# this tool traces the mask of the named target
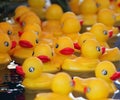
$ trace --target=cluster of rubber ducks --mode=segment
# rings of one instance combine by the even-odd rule
[[[100,21],[96,22],[83,32],[79,32],[87,20],[82,17],[82,19],[78,17],[75,13],[70,11],[66,12],[63,12],[61,7],[56,4],[52,4],[47,8],[46,13],[46,20],[41,20],[29,7],[24,5],[18,6],[15,10],[15,14],[12,19],[4,22],[0,22],[0,69],[2,70],[8,67],[10,69],[14,67],[19,75],[23,76],[23,80],[22,83],[25,87],[25,89],[32,90],[50,90],[51,92],[40,93],[36,95],[35,100],[83,100],[87,99],[92,100],[111,100],[110,98],[111,93],[113,95],[117,89],[114,84],[114,81],[120,78],[120,73],[116,67],[113,62],[120,61],[120,50],[116,47],[112,48],[108,45],[107,40],[113,36],[116,36],[119,32],[118,28],[114,27],[113,24],[108,24],[108,22],[115,23],[115,22],[112,11],[109,8],[101,9],[103,2],[100,2],[100,0],[96,0],[101,3],[98,7],[102,10],[102,13],[99,12],[98,16]],[[91,16],[93,15],[86,15],[85,11],[93,11],[97,12],[94,8],[90,10],[91,6],[90,3],[93,3],[91,7],[97,7],[93,5],[95,0],[88,0],[83,0],[80,7],[82,16],[85,14],[87,18],[89,16],[92,22]],[[69,95],[74,91],[80,92],[85,95],[85,98],[75,97]],[[107,24],[103,23],[106,21],[106,16],[107,18]],[[14,60],[16,64],[10,63]],[[53,12],[57,9],[57,14]],[[104,4],[107,0],[104,0]],[[86,9],[83,7],[88,7]],[[55,7],[56,9],[51,9]],[[108,19],[112,17],[113,19]]]

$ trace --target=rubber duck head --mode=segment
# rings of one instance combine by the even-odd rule
[[[113,26],[116,20],[116,18],[114,12],[112,10],[105,8],[103,9],[102,9],[98,12],[97,16],[98,14],[98,22],[105,24],[105,25],[110,27]]]
[[[31,24],[36,23],[40,25],[41,25],[41,21],[39,17],[32,11],[30,11],[26,13],[21,16],[20,19],[19,24],[23,27],[27,25],[27,24]]]
[[[80,47],[87,39],[93,39],[91,38],[96,39],[94,35],[90,32],[85,32],[81,34],[78,38],[78,43]]]
[[[8,35],[3,33],[0,33],[0,52],[2,53],[6,53],[11,49],[12,45],[12,44]]]
[[[31,31],[31,33],[29,30],[28,32],[24,32],[21,36],[19,40],[19,45],[22,47],[27,48],[31,48],[38,44],[39,40],[38,35]],[[28,38],[28,36],[29,36],[29,37]]]
[[[26,12],[30,10],[27,6],[21,5],[19,6],[15,9],[15,14],[14,18],[18,23],[19,21],[21,16],[26,13]]]
[[[51,84],[51,88],[54,93],[57,93],[63,95],[68,95],[71,91],[72,93],[73,88],[75,84],[71,77],[70,76],[70,75],[64,72],[60,72],[56,74],[53,79]],[[61,87],[62,87],[62,88],[61,89]]]
[[[98,9],[98,11],[105,8],[109,8],[110,6],[110,0],[105,0],[105,2],[103,2],[100,0],[96,0],[96,4]]]
[[[85,14],[95,14],[97,11],[97,6],[95,1],[93,0],[83,0],[83,3],[82,1],[79,7],[80,13]]]
[[[90,32],[95,36],[97,40],[101,42],[102,40],[102,42],[106,42],[108,39],[112,37],[113,33],[113,31],[112,30],[108,30],[105,24],[101,23],[97,23],[95,24],[91,27]]]
[[[109,92],[109,87],[107,83],[107,82],[102,79],[98,78],[92,78],[87,84],[84,88],[84,92],[87,98],[87,99],[92,100],[103,100],[108,98],[110,91]]]
[[[22,65],[23,66],[17,66],[16,69],[17,73],[25,77],[26,78],[35,78],[39,77],[42,72],[42,66],[43,64],[41,60],[40,60],[36,57],[30,57],[26,59],[25,60]]]
[[[0,29],[5,33],[9,35],[7,36],[10,36],[14,34],[13,31],[12,25],[10,23],[6,22],[1,22],[0,25]]]
[[[74,48],[73,41],[71,40],[72,39],[66,36],[61,36],[63,37],[59,37],[56,41],[55,48],[54,49],[56,54],[63,55],[72,55],[74,52]]]
[[[96,58],[98,59],[100,55],[102,55],[105,51],[105,47],[101,47],[99,42],[95,39],[88,39],[85,41],[84,42],[81,47],[81,55],[84,57],[93,58],[97,59]]]
[[[80,21],[76,18],[78,17],[73,16],[75,17],[69,17],[65,19],[67,20],[63,20],[65,21],[61,24],[61,29],[63,33],[68,35],[69,34],[76,33],[74,34],[78,33],[81,29],[81,26]]]
[[[23,26],[23,32],[22,33],[26,31],[31,31],[35,33],[39,36],[41,36],[41,28],[39,24],[35,23],[31,24],[27,24],[24,28]],[[20,33],[20,35],[21,35],[21,34]]]
[[[60,19],[63,14],[63,10],[61,6],[57,4],[51,4],[46,10],[45,14],[45,18],[48,20],[60,20]]]
[[[39,43],[41,44],[39,44],[34,48],[34,52],[33,56],[35,56],[39,58],[43,63],[47,63],[47,62],[51,61],[53,54],[52,48],[47,44]]]
[[[97,66],[95,70],[95,76],[99,78],[101,78],[107,81],[108,82],[112,82],[111,77],[115,72],[117,72],[115,65],[111,62],[109,61],[104,61],[100,62]]]

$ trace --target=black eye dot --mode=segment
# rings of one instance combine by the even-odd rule
[[[8,30],[7,34],[10,35],[12,34],[12,31]]]
[[[107,71],[106,70],[102,70],[102,74],[105,75],[107,75]]]
[[[60,47],[58,46],[60,45],[56,44],[56,48]]]
[[[35,69],[32,67],[30,67],[29,70],[29,72],[33,72]]]
[[[22,26],[25,26],[25,22],[22,22]]]
[[[98,45],[96,48],[97,51],[100,51],[100,47]]]
[[[34,56],[34,52],[33,50],[32,56]]]
[[[83,40],[83,42],[84,44],[86,40]]]
[[[5,41],[4,44],[4,45],[8,47],[9,46],[9,42]]]
[[[36,43],[39,43],[39,41],[40,40],[36,39]]]
[[[53,56],[54,55],[52,51],[51,55]]]
[[[107,30],[105,30],[103,31],[104,35],[107,35],[108,34]]]
[[[100,7],[100,4],[98,3],[96,3],[96,7]]]

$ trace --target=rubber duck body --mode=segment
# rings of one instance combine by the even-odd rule
[[[53,61],[52,61],[54,54],[53,50],[48,44],[40,43],[34,48],[34,51],[33,56],[35,56],[40,59],[43,63],[43,72],[55,73],[59,71],[60,71],[61,67],[60,69],[60,64]]]
[[[54,77],[52,81],[51,86],[52,92],[48,93],[40,93],[36,95],[35,100],[51,100],[49,99],[54,100],[62,100],[60,99],[67,100],[72,100],[72,98],[70,98],[68,94],[73,90],[74,84],[74,83],[69,75],[70,74],[68,74],[64,72],[59,72],[61,73],[57,73]],[[61,84],[61,82],[64,82],[64,84]],[[64,89],[64,87],[66,87],[65,91]],[[63,88],[59,87],[62,86]]]
[[[105,48],[102,48],[97,40],[93,39],[88,39],[82,44],[81,49],[81,53],[80,57],[79,57],[72,59],[67,59],[63,62],[62,69],[64,70],[76,72],[94,71],[98,63],[100,62],[99,57],[101,55],[105,52]]]
[[[47,73],[43,73],[42,70],[43,65],[42,61],[35,57],[30,57],[26,59],[22,65],[23,66],[17,66],[16,69],[17,73],[23,76],[23,80],[22,84],[24,85],[26,89],[33,90],[45,90],[50,89],[51,83],[51,81],[54,75],[52,74]]]

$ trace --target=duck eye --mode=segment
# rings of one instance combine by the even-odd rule
[[[51,54],[53,57],[53,52]]]
[[[96,48],[97,51],[100,51],[100,47],[98,45]]]
[[[29,70],[29,72],[33,72],[35,69],[32,67],[30,67]]]
[[[36,39],[36,43],[40,42],[38,41],[40,40]]]
[[[58,46],[60,45],[56,44],[56,48],[60,47]]]
[[[34,56],[34,52],[33,50],[32,56]]]
[[[107,35],[109,33],[105,30],[103,31],[104,35]]]
[[[86,40],[83,40],[83,42],[84,44]]]
[[[7,33],[9,35],[11,35],[12,33],[9,29]]]
[[[97,8],[101,6],[100,5],[99,3],[96,3],[96,6]]]
[[[25,26],[25,22],[21,22],[23,23],[20,25]]]
[[[88,86],[87,88],[87,92],[90,92],[90,88]]]
[[[105,75],[107,75],[107,71],[106,70],[102,70],[102,74]]]
[[[5,41],[4,44],[4,45],[8,47],[9,46],[9,42]]]
[[[39,32],[36,31],[35,33],[38,35],[39,35]]]

